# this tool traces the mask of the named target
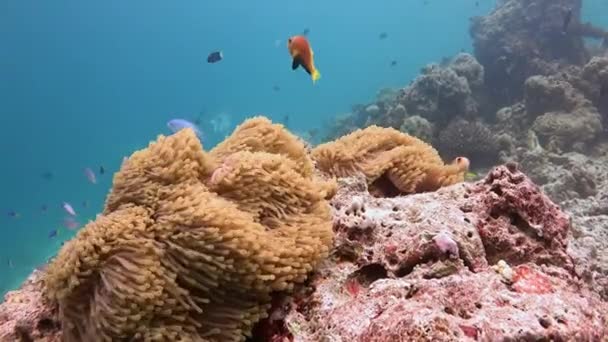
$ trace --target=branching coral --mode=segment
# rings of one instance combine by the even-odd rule
[[[439,187],[456,183],[463,180],[464,174],[468,168],[468,162],[463,163],[464,158],[460,158],[451,165],[445,165],[435,149],[421,140],[391,128],[382,128],[374,125],[362,130],[358,130],[335,141],[320,145],[312,150],[312,155],[318,169],[332,176],[341,177],[351,176],[359,172],[364,174],[370,184],[387,195],[386,189],[379,189],[384,187],[389,186],[398,193],[410,193],[435,190]]]
[[[161,137],[147,148],[133,154],[116,175],[103,214],[80,231],[76,238],[66,244],[49,268],[45,280],[47,297],[58,305],[66,341],[107,341],[124,340],[165,341],[243,341],[257,321],[266,315],[271,292],[289,290],[306,279],[307,275],[328,252],[332,239],[330,210],[326,200],[331,189],[327,182],[319,182],[312,174],[312,164],[300,142],[292,135],[263,118],[255,118],[244,123],[222,144],[211,153],[206,154],[192,130],[183,130],[169,137]]]

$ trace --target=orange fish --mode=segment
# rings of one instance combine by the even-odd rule
[[[292,70],[294,70],[301,66],[305,69],[308,74],[310,74],[314,84],[321,76],[320,72],[315,68],[314,61],[314,53],[307,39],[303,36],[294,36],[288,39],[288,48],[289,52],[293,59],[292,64]]]

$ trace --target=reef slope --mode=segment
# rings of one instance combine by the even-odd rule
[[[298,288],[292,299],[275,298],[268,318],[256,327],[252,340],[269,341],[315,341],[338,340],[365,341],[451,341],[538,340],[601,341],[608,333],[608,304],[577,275],[577,265],[568,252],[570,218],[545,196],[538,187],[512,164],[493,168],[485,178],[475,183],[459,183],[436,191],[392,198],[376,198],[368,193],[366,180],[362,177],[343,178],[339,181],[337,193],[331,201],[335,238],[331,253],[305,285]],[[35,273],[20,290],[9,293],[0,308],[0,341],[15,341],[21,334],[34,341],[60,341],[61,331],[41,294],[38,277]]]

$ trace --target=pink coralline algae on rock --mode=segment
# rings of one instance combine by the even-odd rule
[[[442,252],[447,254],[453,257],[459,257],[458,246],[451,236],[446,233],[442,232],[434,236],[433,240],[437,246]]]
[[[332,257],[326,261],[310,281],[310,285],[294,296],[289,310],[281,306],[283,320],[280,325],[275,321],[275,333],[266,330],[266,340],[277,341],[604,341],[608,334],[608,304],[582,280],[576,277],[572,259],[566,252],[570,218],[554,204],[513,164],[495,168],[482,180],[473,184],[458,184],[433,192],[394,198],[374,198],[368,194],[362,179],[351,178],[342,180],[337,194],[332,201],[334,212],[335,246]],[[508,274],[499,272],[495,264],[509,267]]]
[[[483,181],[470,186],[468,194],[463,195],[469,198],[461,208],[474,214],[477,230],[483,240],[484,247],[488,262],[493,264],[502,259],[511,264],[519,264],[525,262],[534,262],[540,264],[553,264],[568,270],[573,270],[572,258],[567,254],[567,237],[570,227],[570,218],[555,204],[528,178],[522,173],[518,171],[514,163],[506,166],[493,169]]]
[[[4,300],[0,305],[0,342],[13,342],[20,341],[27,342],[31,341],[44,342],[57,342],[61,341],[61,327],[59,322],[55,318],[55,312],[42,300],[42,285],[39,280],[40,275],[39,271],[34,271],[19,290],[10,292],[6,294]]]

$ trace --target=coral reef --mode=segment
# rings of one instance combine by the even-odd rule
[[[332,140],[351,132],[359,128],[374,125],[399,129],[406,133],[413,135],[430,143],[436,138],[437,130],[435,126],[442,128],[449,122],[450,118],[456,116],[473,117],[478,114],[480,105],[478,100],[473,92],[478,92],[483,88],[484,76],[483,66],[470,54],[459,53],[445,65],[430,64],[422,69],[422,75],[418,76],[410,85],[397,91],[393,89],[382,89],[377,95],[375,102],[369,104],[354,106],[352,113],[337,117],[328,130],[329,134],[326,140]]]
[[[364,126],[368,117],[360,114],[361,112],[357,112],[358,107],[353,108],[353,112],[343,113],[338,115],[331,121],[326,133],[322,140],[323,141],[330,141],[347,134],[351,133],[359,128]]]
[[[116,176],[103,213],[65,246],[44,275],[36,271],[20,290],[10,293],[0,308],[0,340],[57,341],[139,339],[225,341],[252,340],[275,341],[326,341],[567,340],[598,341],[608,335],[608,150],[605,128],[608,117],[608,51],[605,47],[589,48],[584,37],[608,39],[608,33],[580,20],[581,0],[503,0],[488,16],[472,18],[470,30],[476,55],[461,53],[439,65],[430,63],[405,89],[381,89],[373,102],[356,105],[329,128],[331,142],[312,148],[279,126],[259,117],[244,122],[228,139],[207,153],[189,130],[159,140],[130,157]],[[469,158],[477,168],[505,161],[477,183],[460,183],[469,167]],[[571,10],[571,24],[564,29],[564,15]],[[446,165],[443,158],[461,157]]]
[[[64,246],[50,266],[44,279],[46,296],[57,305],[65,341],[135,339],[152,340],[242,341],[249,335],[254,324],[266,315],[272,291],[290,291],[296,283],[302,283],[315,265],[327,255],[332,239],[330,208],[325,198],[331,189],[327,182],[317,182],[312,176],[312,164],[303,145],[294,136],[262,117],[245,121],[223,144],[206,154],[192,130],[183,130],[169,137],[161,137],[147,148],[133,154],[114,177],[113,189],[108,196],[103,214],[86,226]]]
[[[468,159],[465,163],[466,158],[457,158],[451,165],[445,165],[434,148],[421,140],[403,133],[391,128],[383,128],[376,126],[371,126],[362,130],[358,130],[335,141],[320,145],[313,149],[311,154],[316,163],[316,167],[329,176],[342,177],[352,176],[358,173],[364,174],[369,184],[374,188],[374,192],[384,195],[393,195],[435,190],[442,186],[453,184],[462,181],[469,166]]]
[[[474,205],[470,208],[466,205],[460,208],[468,208],[477,214],[476,222],[478,231],[483,240],[486,257],[490,263],[495,263],[499,260],[504,260],[511,264],[519,264],[523,262],[534,262],[538,264],[554,264],[568,270],[573,268],[571,260],[566,251],[570,217],[565,214],[541,192],[539,188],[519,171],[516,164],[511,163],[504,167],[499,167],[494,169],[486,176],[485,180],[470,187],[467,199]]]
[[[518,161],[540,187],[571,216],[565,216],[519,173],[511,170],[492,171],[485,180],[463,190],[456,186],[443,188],[434,193],[414,195],[416,203],[400,198],[388,202],[368,197],[362,185],[354,186],[343,211],[337,210],[334,214],[338,230],[336,256],[340,262],[328,262],[313,281],[314,292],[300,301],[296,300],[285,319],[296,340],[329,336],[365,340],[397,339],[407,333],[425,340],[463,339],[467,336],[483,340],[516,339],[598,340],[604,335],[606,306],[598,297],[608,298],[608,218],[607,204],[608,165],[605,126],[608,115],[608,60],[604,52],[592,53],[583,38],[608,38],[606,31],[580,21],[581,0],[504,0],[489,15],[472,19],[470,30],[478,63],[470,55],[460,55],[440,66],[430,64],[401,94],[391,106],[402,105],[404,110],[392,119],[388,111],[362,122],[381,125],[401,121],[400,129],[436,145],[443,157],[463,154],[470,158],[476,167],[496,161]],[[480,302],[471,318],[451,308],[442,309],[446,302],[453,302],[453,293],[479,287],[474,293],[483,293],[490,286],[493,292],[477,298],[495,303],[517,291],[553,291],[544,297],[547,301],[532,307],[524,303],[535,298],[517,297],[524,302],[509,302],[497,309]],[[463,203],[469,222],[484,222],[472,232],[472,240],[481,239],[483,255],[471,254],[472,247],[463,240],[459,215],[430,209],[430,203],[440,202],[443,209],[452,201]],[[520,330],[513,330],[509,310],[523,308],[530,315]],[[562,299],[575,308],[576,318],[547,317],[546,312],[557,312]],[[585,303],[576,296],[580,291],[600,308],[586,321]],[[426,289],[440,298],[415,299],[418,289]],[[399,216],[402,211],[414,211],[422,205],[429,215]],[[374,286],[386,283],[395,284],[388,292],[378,296]],[[569,10],[573,19],[564,29],[564,16]],[[445,217],[449,225],[439,225],[437,217]],[[499,277],[486,268],[493,263]],[[441,295],[447,286],[453,290],[446,297]],[[505,287],[491,287],[492,280]],[[464,286],[452,286],[455,278]]]
[[[294,341],[347,340],[354,341],[518,341],[562,340],[599,341],[606,335],[606,305],[590,292],[578,290],[577,285],[550,274],[552,270],[535,266],[522,265],[514,268],[515,282],[511,285],[505,283],[500,275],[492,271],[473,273],[467,271],[435,279],[427,275],[438,273],[428,267],[422,267],[415,273],[405,279],[379,279],[376,274],[371,275],[372,284],[344,285],[344,278],[357,269],[336,266],[322,271],[326,278],[315,281],[316,290],[308,301],[292,309],[285,317],[285,321]]]
[[[330,130],[341,134],[371,125],[396,128],[436,145],[444,159],[460,153],[466,154],[477,168],[493,162],[512,160],[517,154],[517,149],[539,146],[556,153],[575,151],[587,153],[597,141],[605,138],[602,120],[608,119],[608,57],[590,57],[584,38],[588,37],[608,40],[608,32],[580,20],[581,0],[538,1],[506,0],[497,3],[496,8],[486,16],[472,18],[470,32],[474,42],[475,56],[461,53],[439,65],[431,64],[422,69],[421,74],[395,96],[364,105],[349,116],[348,128],[343,130],[339,122]],[[457,133],[463,127],[461,119],[477,123],[467,130],[479,130],[481,139],[475,145],[466,140],[471,136]],[[564,27],[565,15],[572,16],[568,26]],[[372,114],[364,108],[373,108]]]
[[[474,184],[458,184],[443,188],[435,192],[388,199],[373,198],[367,193],[365,180],[361,178],[343,179],[337,194],[332,200],[336,239],[332,258],[324,262],[306,290],[302,290],[291,303],[284,304],[273,312],[281,322],[267,340],[319,341],[326,340],[376,341],[533,340],[572,340],[599,341],[608,334],[608,304],[574,274],[574,265],[566,250],[570,219],[512,164],[493,169],[485,179]]]

